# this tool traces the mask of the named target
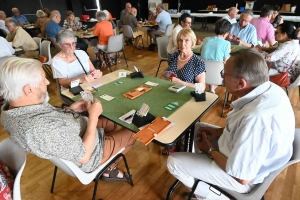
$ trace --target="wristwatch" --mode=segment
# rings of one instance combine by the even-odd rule
[[[208,150],[207,154],[210,159],[214,159],[213,158],[211,155],[211,151],[216,151],[218,150],[212,147]]]

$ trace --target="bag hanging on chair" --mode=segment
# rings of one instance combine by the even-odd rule
[[[290,85],[290,78],[288,73],[289,69],[291,69],[294,63],[298,56],[298,54],[297,54],[294,60],[289,68],[286,72],[280,72],[280,73],[273,76],[271,76],[269,77],[269,81],[270,81],[276,84],[281,87],[286,87]],[[272,64],[272,62],[269,67],[270,70]]]

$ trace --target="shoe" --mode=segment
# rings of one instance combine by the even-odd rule
[[[100,179],[104,181],[111,182],[127,182],[129,179],[129,177],[127,173],[119,171],[117,168],[112,168],[114,169],[109,169],[103,173],[103,174]],[[122,177],[119,176],[123,175],[122,176]]]
[[[174,145],[174,146],[169,149],[169,150],[166,148],[163,149],[162,154],[165,155],[170,155],[170,154],[175,152],[176,150],[176,145]]]
[[[209,92],[215,94],[215,90],[211,89],[210,90]]]
[[[188,200],[190,193],[191,192],[186,192],[182,194],[182,197],[185,199],[183,200]],[[195,195],[196,194],[193,194],[191,200],[198,200]]]

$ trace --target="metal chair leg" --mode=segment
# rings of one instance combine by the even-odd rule
[[[225,106],[226,105],[229,93],[226,91],[224,99],[223,104],[222,110],[221,117],[223,117]]]
[[[192,200],[191,199],[195,191],[195,189],[196,189],[198,184],[200,180],[198,179],[196,179],[193,186],[188,198],[188,200]]]
[[[288,89],[289,88],[285,87],[286,92],[288,97],[289,97]]]
[[[54,171],[52,182],[51,188],[50,192],[53,193],[54,187],[56,176],[57,170],[57,166],[55,166]]]
[[[155,77],[157,77],[158,72],[160,68],[161,62],[164,60],[160,60],[160,62],[156,73]]]
[[[124,50],[122,50],[125,62],[126,62],[127,68],[125,69],[128,69],[128,66],[127,59],[126,59]]]
[[[166,200],[170,200],[170,198],[173,192],[179,183],[181,181],[177,180],[176,180],[170,188],[167,195]]]
[[[123,154],[121,154],[122,157],[126,167],[127,172],[129,177],[130,183],[133,187],[134,185],[132,178],[132,174],[131,176],[129,168],[125,155]]]

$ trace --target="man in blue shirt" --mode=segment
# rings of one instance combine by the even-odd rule
[[[170,24],[172,24],[172,21],[169,13],[165,11],[163,5],[159,4],[156,8],[157,13],[160,13],[157,16],[156,20],[149,22],[153,25],[158,25],[159,27],[159,29],[151,32],[150,34],[152,39],[155,40],[155,36],[158,35],[160,36],[165,34],[167,26]]]
[[[59,11],[57,10],[53,10],[51,13],[50,18],[52,19],[47,23],[46,28],[46,34],[47,36],[56,47],[59,48],[57,44],[56,43],[56,38],[55,40],[56,35],[62,28],[59,24],[61,20],[61,15]],[[83,40],[78,40],[76,44],[76,48],[79,49],[86,51],[87,51],[88,46],[86,42]]]
[[[240,21],[237,23],[233,24],[230,32],[229,37],[228,37],[232,44],[250,47],[253,47],[257,45],[257,35],[256,28],[249,22],[252,20],[253,14],[251,10],[246,8],[240,16]]]
[[[23,27],[24,25],[29,23],[27,19],[24,15],[21,15],[18,9],[19,8],[12,8],[12,12],[13,14],[12,18],[17,22],[19,26]]]

